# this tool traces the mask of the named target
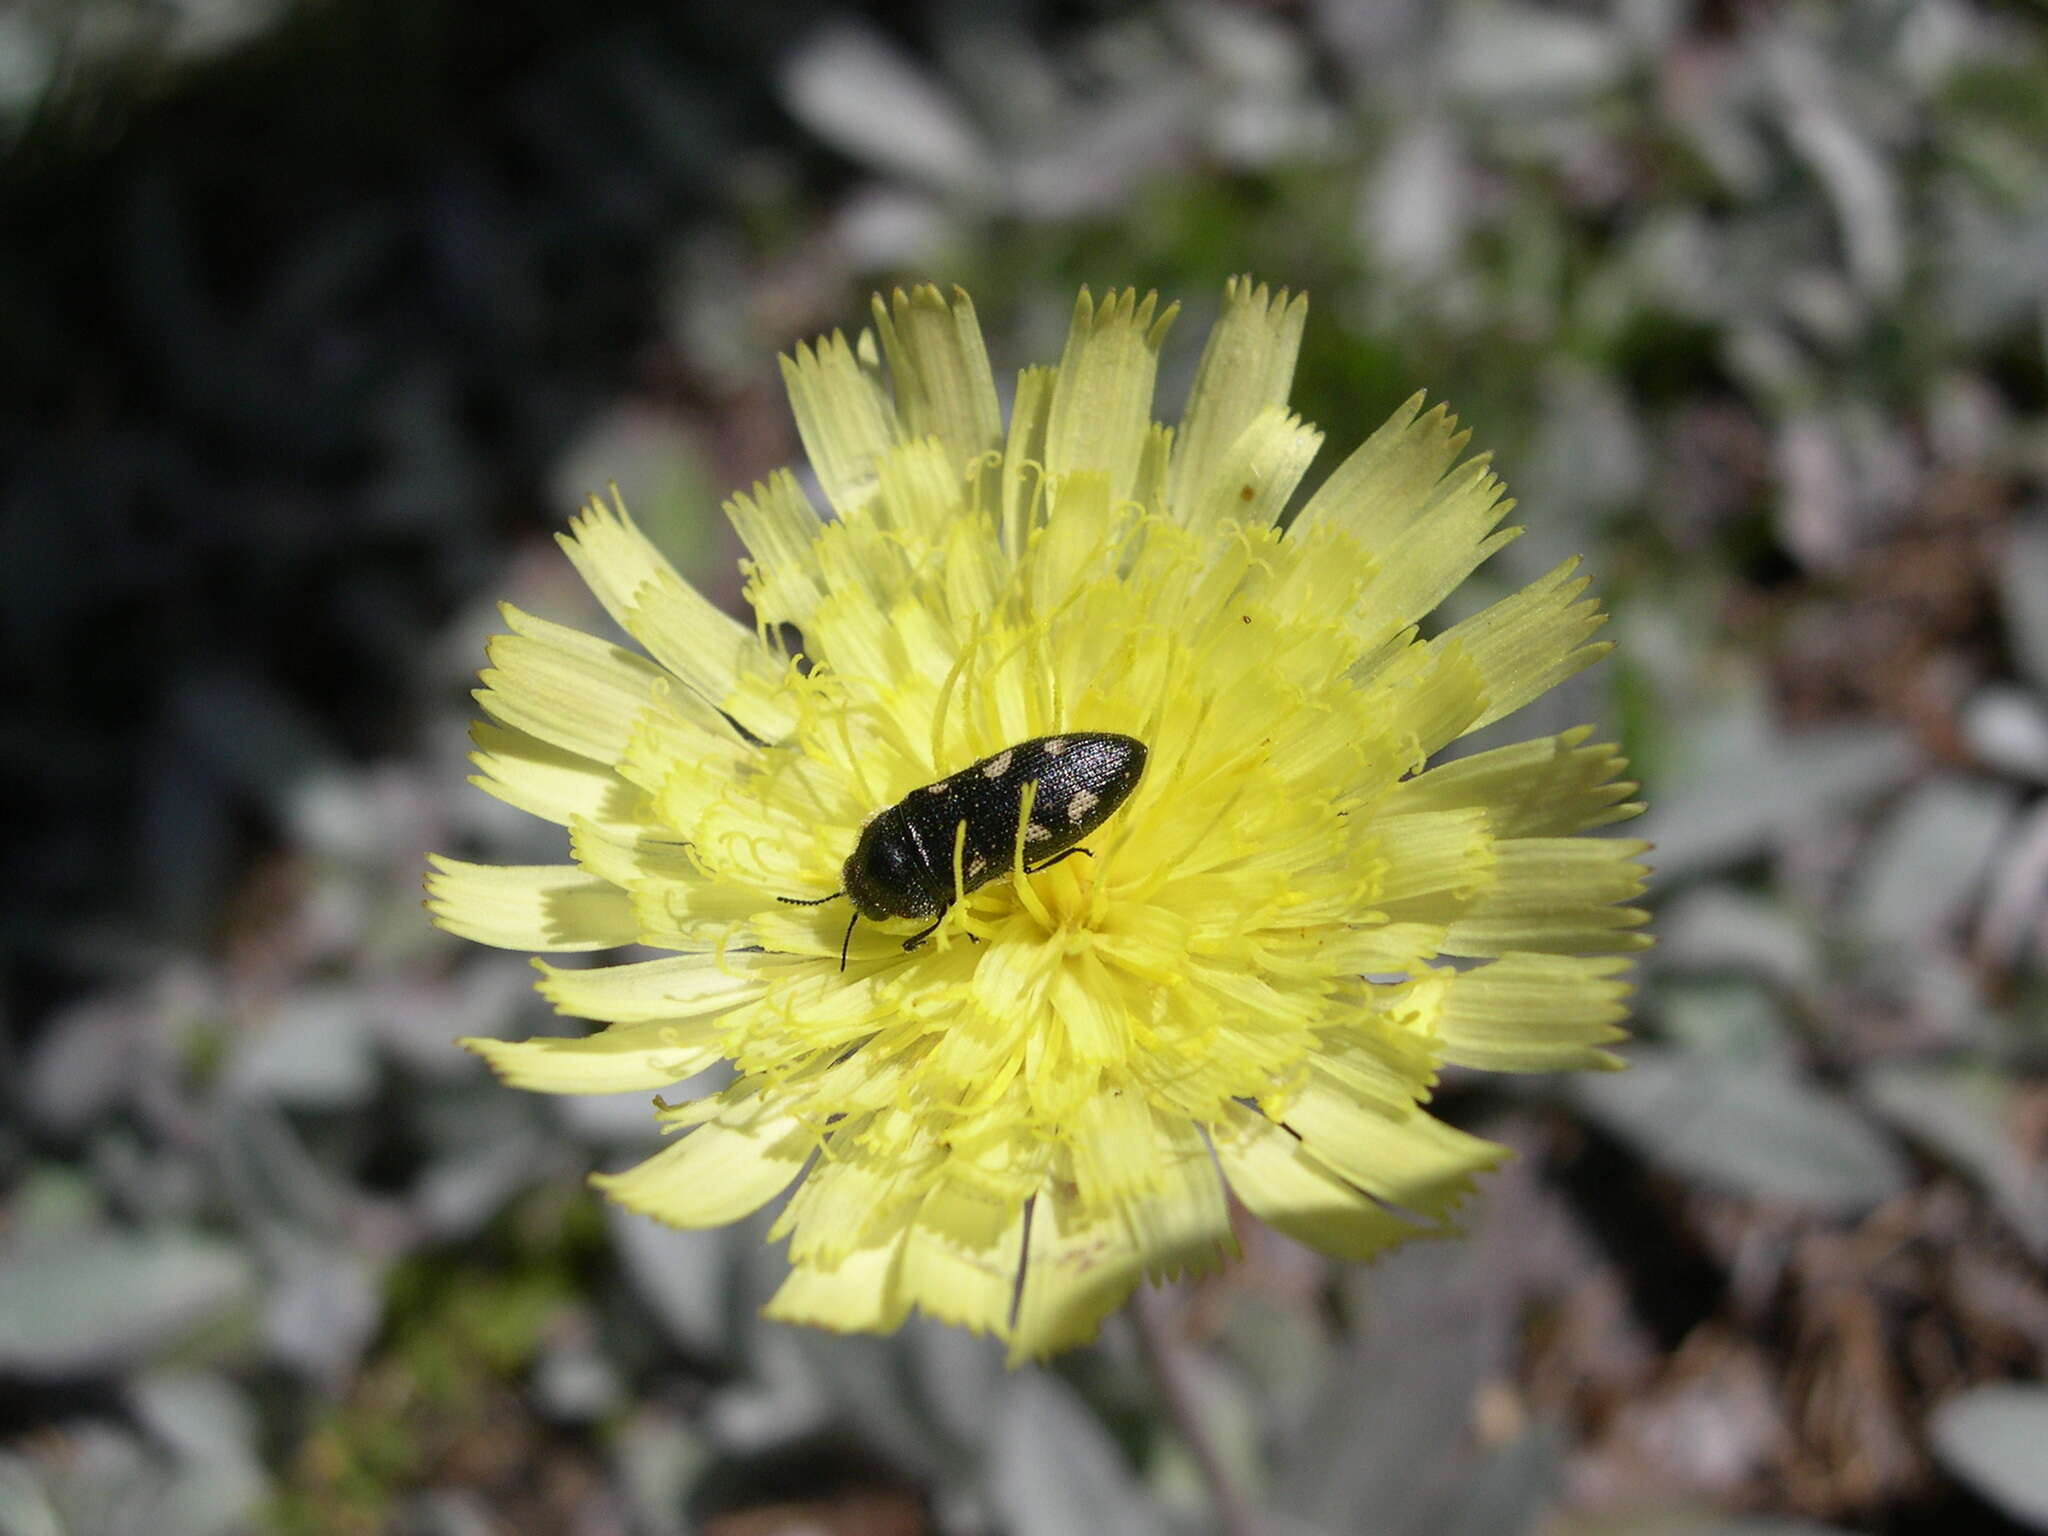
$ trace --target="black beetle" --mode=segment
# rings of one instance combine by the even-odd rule
[[[1025,740],[912,792],[868,821],[842,871],[843,889],[821,899],[778,898],[793,905],[816,905],[847,895],[855,908],[842,943],[841,969],[845,968],[852,930],[857,919],[930,918],[930,924],[903,944],[912,950],[934,932],[958,893],[970,892],[1010,871],[1017,845],[1019,816],[1026,785],[1037,784],[1022,845],[1028,874],[1077,853],[1091,853],[1074,845],[1115,813],[1137,786],[1146,765],[1147,747],[1133,736],[1100,732],[1075,732]]]

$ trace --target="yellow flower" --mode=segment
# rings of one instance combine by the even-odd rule
[[[598,1186],[629,1208],[686,1228],[733,1222],[796,1185],[774,1228],[792,1265],[768,1315],[843,1330],[893,1330],[913,1308],[1005,1339],[1015,1360],[1084,1342],[1140,1280],[1209,1267],[1233,1247],[1226,1190],[1274,1228],[1345,1259],[1444,1228],[1473,1175],[1503,1154],[1423,1109],[1442,1063],[1512,1071],[1609,1066],[1638,922],[1642,844],[1577,835],[1635,813],[1619,757],[1581,729],[1428,767],[1433,756],[1597,659],[1600,616],[1570,564],[1427,640],[1417,623],[1508,538],[1501,486],[1443,410],[1411,401],[1335,470],[1283,531],[1280,521],[1322,438],[1285,407],[1306,302],[1233,281],[1177,430],[1152,422],[1155,359],[1173,314],[1130,292],[1079,302],[1059,365],[1021,373],[1006,427],[970,300],[926,286],[875,304],[875,334],[799,347],[783,366],[805,450],[836,517],[826,522],[786,471],[727,504],[746,547],[750,629],[693,591],[617,507],[589,506],[562,544],[636,651],[510,609],[481,680],[475,783],[568,829],[572,863],[510,869],[435,858],[429,905],[444,928],[487,944],[555,953],[650,945],[668,956],[578,970],[541,964],[540,989],[562,1013],[607,1025],[586,1037],[467,1041],[510,1085],[559,1094],[655,1090],[727,1061],[730,1086],[656,1111],[675,1144]],[[867,818],[972,762],[1038,736],[1124,732],[1150,749],[1142,782],[1076,859],[972,889],[913,952],[910,921],[861,922],[842,972],[845,905],[789,906],[832,891]]]

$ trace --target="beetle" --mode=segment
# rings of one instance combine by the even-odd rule
[[[1111,817],[1134,791],[1146,767],[1147,746],[1135,737],[1108,732],[1073,732],[1021,741],[917,790],[870,818],[842,869],[842,889],[820,899],[778,898],[791,905],[819,905],[846,895],[855,907],[842,942],[841,969],[845,969],[852,930],[858,919],[930,918],[928,925],[903,943],[905,951],[916,948],[935,931],[956,897],[1001,877],[1012,868],[1025,789],[1037,785],[1022,840],[1026,873],[1034,873],[1077,853],[1092,856],[1078,841]]]

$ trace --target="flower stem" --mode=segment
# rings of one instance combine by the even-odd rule
[[[1262,1536],[1263,1528],[1245,1495],[1221,1459],[1201,1413],[1188,1372],[1186,1348],[1170,1317],[1167,1292],[1142,1285],[1133,1299],[1132,1311],[1144,1364],[1155,1389],[1198,1466],[1206,1487],[1221,1536]]]

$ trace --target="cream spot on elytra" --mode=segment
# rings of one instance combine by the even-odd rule
[[[1098,796],[1090,791],[1084,789],[1075,793],[1067,803],[1066,812],[1070,822],[1078,823],[1098,804]]]
[[[1049,829],[1034,821],[1027,824],[1026,831],[1026,842],[1033,842],[1047,839],[1052,835]]]
[[[1001,778],[1009,770],[1015,752],[1007,750],[985,764],[982,770],[984,776],[992,780]]]

